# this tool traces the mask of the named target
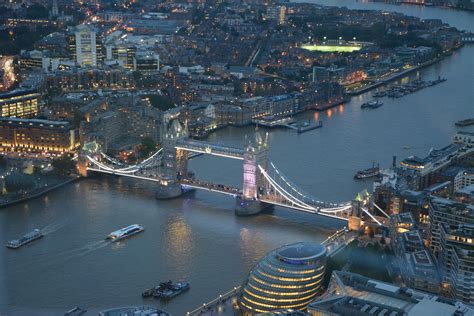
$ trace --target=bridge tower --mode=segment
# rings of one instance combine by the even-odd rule
[[[158,190],[155,196],[159,199],[166,199],[178,197],[183,193],[179,182],[183,177],[187,177],[188,173],[187,166],[187,154],[184,150],[176,149],[176,145],[179,140],[188,138],[188,134],[187,129],[180,124],[178,120],[173,120],[170,124],[163,138],[162,144],[163,148],[163,162],[162,173],[163,179],[160,181]]]
[[[270,207],[270,205],[259,201],[259,196],[266,193],[265,188],[264,176],[259,169],[259,165],[265,170],[267,170],[268,160],[268,145],[267,138],[263,139],[258,130],[255,134],[255,139],[247,144],[244,150],[243,173],[243,192],[241,197],[237,197],[235,212],[236,215],[243,216],[256,214],[266,208]]]

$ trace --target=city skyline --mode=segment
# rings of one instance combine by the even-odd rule
[[[78,1],[0,1],[0,241],[6,245],[0,249],[0,314],[11,315],[355,315],[471,315],[474,311],[473,253],[474,168],[473,19],[473,0],[370,2],[314,0],[310,3],[279,1]]]

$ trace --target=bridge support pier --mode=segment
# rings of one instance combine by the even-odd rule
[[[155,195],[157,200],[170,199],[176,198],[182,195],[183,193],[181,186],[179,183],[169,183],[169,182],[165,184],[159,183],[158,188]]]
[[[250,199],[246,199],[242,197],[238,196],[236,199],[235,211],[235,215],[240,216],[246,216],[255,215],[266,209],[272,208],[274,206],[273,205],[256,200]]]

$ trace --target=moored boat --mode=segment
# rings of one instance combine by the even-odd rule
[[[166,287],[157,291],[155,296],[160,298],[161,299],[170,299],[182,293],[190,288],[189,283],[185,282],[171,283],[173,282],[169,281]]]
[[[12,240],[8,242],[7,241],[6,247],[8,248],[15,249],[20,248],[20,247],[33,241],[43,237],[43,235],[39,229],[34,229],[33,231],[25,235],[21,238],[17,240]]]
[[[371,168],[366,169],[358,171],[354,176],[355,179],[364,179],[374,177],[379,175],[380,173],[380,169],[378,165],[376,166],[374,166]]]
[[[190,288],[189,282],[182,282],[174,283],[170,280],[171,281],[162,282],[157,286],[151,289],[147,289],[142,293],[142,297],[146,298],[153,297],[161,299],[166,299],[164,300],[170,299],[182,293]]]
[[[468,118],[470,119],[461,120],[456,122],[455,125],[455,126],[462,127],[473,125],[474,125],[474,118]]]
[[[361,105],[361,108],[370,108],[372,109],[377,108],[383,105],[383,102],[379,100],[374,100],[367,102]]]
[[[128,237],[132,236],[141,232],[144,230],[144,227],[138,224],[134,224],[129,226],[115,231],[109,234],[106,239],[110,240],[115,242]]]
[[[377,98],[382,97],[383,97],[387,96],[387,92],[385,91],[380,91],[376,93],[373,95],[373,96]]]

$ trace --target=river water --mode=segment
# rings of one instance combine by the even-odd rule
[[[231,197],[197,191],[174,201],[155,201],[153,184],[121,178],[98,176],[71,184],[37,199],[0,210],[0,245],[37,227],[47,232],[45,238],[14,252],[0,246],[0,315],[60,315],[70,308],[78,305],[93,312],[108,307],[147,304],[161,306],[175,315],[181,315],[241,283],[255,262],[269,251],[283,244],[300,241],[322,241],[333,229],[343,227],[339,221],[277,208],[271,213],[245,218],[234,217],[233,211],[234,202]],[[269,134],[270,158],[281,171],[305,190],[326,201],[349,201],[359,190],[373,186],[370,181],[355,182],[352,177],[356,170],[369,167],[374,160],[384,166],[390,165],[393,154],[401,158],[414,154],[423,155],[431,148],[446,145],[457,130],[453,125],[456,120],[474,116],[474,46],[466,46],[443,61],[419,72],[424,79],[432,79],[440,75],[447,78],[447,82],[398,99],[384,99],[385,105],[375,110],[360,110],[360,104],[371,99],[372,92],[355,97],[347,104],[322,113],[309,112],[301,115],[298,120],[323,120],[324,128],[301,134],[288,130],[271,130]],[[237,186],[241,185],[242,171],[241,161],[202,156],[191,160],[190,165],[197,177]],[[330,2],[353,7],[405,10],[404,13],[444,19],[454,25],[474,30],[472,14],[436,8],[404,7],[339,0]],[[162,280],[186,278],[191,284],[191,290],[166,304],[142,300],[140,292]],[[254,127],[222,129],[209,137],[209,141],[240,146],[254,133]],[[122,242],[111,244],[102,240],[109,232],[132,223],[144,224],[145,232]]]

